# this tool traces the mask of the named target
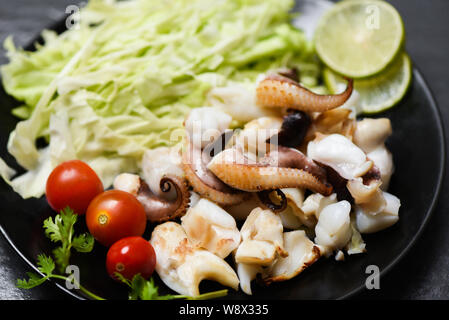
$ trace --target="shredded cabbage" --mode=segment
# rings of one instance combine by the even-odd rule
[[[159,146],[169,146],[178,143],[182,135],[182,122],[190,109],[204,105],[207,92],[213,87],[225,86],[229,82],[243,84],[253,83],[259,74],[273,68],[295,66],[300,69],[302,82],[309,87],[316,87],[320,68],[315,58],[313,47],[301,31],[291,26],[289,10],[293,7],[293,0],[172,0],[158,1],[136,0],[125,1],[109,0],[92,0],[81,10],[79,25],[59,35],[51,31],[43,31],[44,45],[37,45],[37,51],[29,52],[15,47],[10,37],[4,42],[10,62],[1,68],[3,83],[6,91],[24,104],[13,110],[13,114],[23,119],[9,137],[8,150],[28,172],[10,181],[11,172],[4,162],[0,162],[1,176],[24,198],[41,196],[44,192],[45,182],[52,169],[62,161],[75,158],[88,162],[99,175],[105,187],[110,186],[115,175],[125,171],[138,172],[141,158],[145,150]],[[41,150],[36,147],[36,139],[44,137],[49,145]]]

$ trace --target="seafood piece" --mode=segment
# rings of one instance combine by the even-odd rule
[[[202,149],[222,135],[229,126],[232,120],[232,117],[225,113],[214,108],[209,107],[195,108],[191,111],[184,124],[189,141],[196,147]]]
[[[172,199],[176,197],[176,194],[171,194],[169,195],[165,193],[160,189],[159,185],[162,178],[167,175],[176,176],[184,178],[184,173],[181,166],[182,164],[182,159],[178,149],[166,147],[161,147],[153,149],[145,151],[141,162],[143,180],[147,183],[152,192],[158,196],[164,197],[168,199]]]
[[[370,202],[372,198],[376,196],[376,193],[380,192],[379,190],[382,183],[379,169],[374,165],[364,176],[352,179],[347,182],[347,188],[354,200],[355,204],[361,204]]]
[[[289,114],[283,117],[282,126],[277,134],[271,136],[268,142],[269,143],[291,148],[296,148],[300,146],[303,142],[305,138],[312,120],[310,118],[305,112],[294,110],[290,110]]]
[[[200,282],[205,279],[217,281],[223,285],[238,290],[239,282],[237,275],[230,265],[222,259],[210,252],[206,250],[193,246],[188,239],[185,232],[181,226],[174,222],[166,222],[166,223],[156,226],[152,233],[150,242],[154,248],[157,258],[155,270],[163,281],[168,287],[182,295],[197,296],[200,294],[199,287]]]
[[[300,151],[296,149],[279,146],[265,155],[264,157],[260,159],[259,164],[263,165],[274,166],[272,167],[294,168],[303,170],[311,174],[316,177],[322,181],[326,181],[326,170],[324,169],[311,159],[307,157]]]
[[[392,133],[391,121],[387,118],[371,119],[367,118],[357,122],[357,127],[354,136],[354,141],[360,148],[366,152],[369,159],[373,161],[376,167],[380,170],[382,183],[381,190],[387,190],[388,188],[390,179],[394,171],[394,168],[392,155],[385,146],[385,141]]]
[[[283,211],[287,208],[287,199],[284,193],[279,189],[276,189],[272,190],[264,190],[257,193],[258,197],[260,201],[263,206],[264,207],[276,213],[279,213]],[[272,194],[273,195],[274,193],[276,198],[279,203],[279,204],[274,202]]]
[[[282,221],[284,228],[293,229],[298,229],[302,224],[309,228],[314,227],[316,223],[316,218],[312,215],[306,215],[301,208],[304,203],[304,190],[297,188],[285,188],[280,190],[286,195],[288,207],[283,211],[279,213],[279,215]]]
[[[372,233],[380,231],[391,226],[396,223],[399,219],[399,209],[401,204],[399,199],[393,195],[384,191],[382,195],[385,202],[384,206],[377,212],[371,213],[367,212],[362,206],[356,206],[355,213],[356,211],[356,223],[358,230],[362,233]]]
[[[186,149],[183,154],[183,167],[186,178],[195,191],[202,197],[209,199],[221,205],[234,205],[243,202],[248,196],[247,194],[239,190],[237,190],[229,186],[219,179],[212,171],[207,168],[207,164],[210,158],[210,155],[205,155],[200,148],[194,146],[186,137]]]
[[[202,197],[209,199],[221,205],[231,205],[240,203],[248,196],[241,191],[235,190],[224,183],[213,174],[207,167],[208,164],[215,152],[219,152],[224,148],[226,141],[222,141],[226,136],[225,130],[227,129],[232,119],[224,113],[214,109],[205,107],[192,110],[185,123],[187,135],[185,139],[185,149],[182,155],[182,165],[186,178],[195,191]],[[192,138],[198,141],[193,142]]]
[[[191,207],[181,219],[181,224],[185,231],[191,243],[196,246],[204,248],[222,258],[226,258],[233,250],[237,248],[240,242],[240,233],[233,217],[217,205],[206,199],[201,199],[195,206]]]
[[[242,241],[237,250],[235,256],[236,263],[241,263],[254,264],[266,266],[272,263],[278,255],[283,256],[287,255],[283,247],[283,240],[282,236],[283,228],[280,218],[270,210],[264,210],[260,208],[255,208],[250,214],[246,220],[240,231],[242,239]]]
[[[152,222],[163,222],[184,215],[188,207],[190,199],[190,193],[184,179],[177,176],[163,176],[160,181],[159,186],[162,193],[169,193],[173,186],[174,188],[176,196],[174,200],[168,200],[152,192],[147,183],[138,176],[133,174],[123,173],[116,177],[113,184],[114,188],[120,190],[128,192],[136,196],[143,206],[148,220]]]
[[[315,217],[315,223],[319,218],[322,210],[329,205],[337,202],[337,198],[335,192],[329,196],[324,196],[320,194],[316,193],[308,196],[301,207],[301,209],[305,216],[310,220]]]
[[[240,287],[244,293],[248,295],[252,295],[251,284],[251,282],[255,279],[257,275],[262,273],[262,267],[259,265],[240,263],[236,263],[237,267],[237,272],[240,282]]]
[[[323,252],[326,256],[330,255],[333,251],[343,248],[349,241],[352,235],[352,231],[350,223],[350,216],[351,206],[348,201],[343,200],[343,201],[328,205],[322,210],[315,228],[315,243],[319,245]]]
[[[392,129],[390,120],[387,118],[382,118],[376,119],[366,118],[357,122],[356,129],[354,133],[354,143],[367,153],[371,152],[379,146],[383,144],[388,137],[392,134]]]
[[[352,93],[353,87],[353,80],[349,78],[347,88],[343,93],[334,95],[322,95],[316,94],[302,86],[294,80],[278,75],[272,75],[268,76],[258,84],[256,91],[257,102],[260,106],[267,107],[281,107],[294,109],[303,111],[316,112],[322,112],[336,108],[342,105],[348,100]]]
[[[328,195],[332,192],[332,187],[320,178],[315,176],[306,170],[321,170],[317,165],[310,162],[305,163],[306,157],[302,157],[299,151],[290,148],[285,152],[280,147],[277,151],[277,157],[273,154],[269,155],[258,163],[252,163],[245,159],[239,148],[231,148],[223,151],[213,158],[208,167],[218,178],[228,185],[236,189],[252,192],[266,190],[270,190],[282,188],[306,188],[323,194]],[[276,165],[284,165],[301,166],[303,169],[287,167],[279,167]]]
[[[318,260],[321,254],[319,248],[311,241],[308,238],[303,230],[292,231],[283,233],[283,237],[285,249],[288,253],[288,257],[281,257],[263,273],[266,274],[263,280],[266,284],[271,284],[269,283],[288,280],[296,276],[316,261]]]
[[[279,213],[278,214],[281,219],[284,229],[290,229],[295,230],[300,228],[303,224],[299,217],[298,218],[297,214],[290,204],[289,206],[288,204],[287,208]]]
[[[251,121],[246,124],[243,129],[239,133],[237,139],[238,143],[243,147],[243,149],[249,153],[248,157],[251,157],[251,155],[260,156],[264,156],[269,150],[269,146],[266,141],[279,132],[283,123],[282,118],[278,117],[263,117]]]
[[[249,195],[249,197],[244,202],[234,205],[228,206],[224,206],[224,209],[238,221],[242,221],[246,219],[251,212],[251,211],[257,207],[260,207],[260,201],[255,193],[253,193]]]
[[[347,138],[339,134],[333,134],[326,136],[321,136],[308,143],[307,154],[309,157],[317,162],[322,163],[330,167],[338,173],[342,177],[348,180],[363,176],[365,174],[372,168],[373,162],[367,158],[364,152]]]
[[[390,151],[389,152],[385,146],[386,145],[382,145],[367,154],[367,157],[374,162],[375,166],[379,169],[381,175],[381,179],[382,183],[381,188],[384,191],[388,189],[391,177],[394,171],[393,157]]]
[[[314,139],[317,134],[325,135],[336,134],[340,134],[352,140],[354,132],[356,128],[356,123],[355,119],[351,116],[351,110],[342,108],[334,109],[320,113],[314,117],[312,121],[304,141],[308,142]]]
[[[274,117],[279,115],[279,111],[271,108],[266,108],[258,106],[256,102],[256,92],[255,87],[247,88],[239,84],[231,84],[225,87],[215,87],[210,90],[207,97],[207,103],[215,108],[232,116],[232,119],[243,122],[247,122],[257,118],[266,117]]]

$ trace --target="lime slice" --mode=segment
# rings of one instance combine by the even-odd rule
[[[382,73],[368,78],[354,80],[354,87],[360,96],[358,106],[363,113],[377,113],[392,107],[402,99],[411,83],[412,75],[411,61],[406,53],[400,53],[398,57]],[[329,90],[333,95],[344,90],[347,82],[340,76],[328,68],[324,68],[323,75],[324,80]]]
[[[338,3],[321,18],[315,33],[315,42],[317,53],[326,65],[337,72],[346,76],[356,78],[368,77],[382,71],[395,57],[401,48],[404,37],[404,29],[402,20],[395,8],[386,2],[378,0],[347,0]]]

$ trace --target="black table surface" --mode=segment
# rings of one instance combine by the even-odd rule
[[[444,182],[438,205],[430,221],[418,243],[394,269],[381,279],[379,290],[365,291],[354,298],[359,299],[449,299],[449,202],[449,170],[446,170]],[[449,93],[447,82],[449,71],[448,64],[449,40],[448,42],[449,22],[446,15],[449,10],[449,0],[391,0],[390,2],[398,9],[404,20],[407,36],[407,50],[415,64],[427,80],[435,96],[441,111],[445,128],[449,121]],[[19,45],[26,45],[44,28],[61,19],[67,7],[78,2],[73,0],[0,0],[0,44],[9,35],[13,35],[15,43]],[[50,283],[31,290],[19,290],[14,285],[17,278],[23,278],[31,269],[12,249],[4,238],[0,235],[0,299],[70,299]],[[0,49],[0,64],[5,63],[4,49]],[[449,150],[449,130],[446,130],[446,145]],[[423,163],[423,170],[432,170]]]

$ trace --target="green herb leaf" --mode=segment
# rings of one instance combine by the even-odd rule
[[[72,246],[76,251],[85,253],[88,252],[92,251],[94,244],[94,240],[93,236],[89,233],[85,233],[78,236],[74,237],[72,242]]]
[[[206,293],[195,297],[183,295],[159,295],[158,288],[155,284],[153,278],[146,280],[139,274],[135,275],[131,281],[125,278],[119,273],[115,272],[114,274],[116,278],[125,284],[130,287],[129,300],[171,300],[176,299],[199,300],[212,299],[221,297],[226,296],[228,291],[227,289]]]
[[[35,287],[41,284],[47,280],[49,278],[47,277],[40,277],[40,276],[30,272],[27,273],[27,274],[29,278],[28,280],[24,279],[17,279],[16,285],[18,288],[25,289],[30,289]]]
[[[53,242],[61,242],[62,245],[53,250],[53,253],[59,272],[64,273],[67,266],[68,266],[71,254],[71,250],[72,246],[77,252],[90,252],[93,248],[94,240],[91,234],[84,234],[74,237],[74,226],[77,221],[78,216],[68,207],[61,211],[58,215],[55,216],[54,220],[50,217],[44,221],[44,227],[46,236]]]
[[[38,263],[37,261],[38,268],[41,272],[48,276],[51,276],[55,268],[55,264],[52,258],[47,256],[43,254],[39,254],[41,255],[38,255]]]

